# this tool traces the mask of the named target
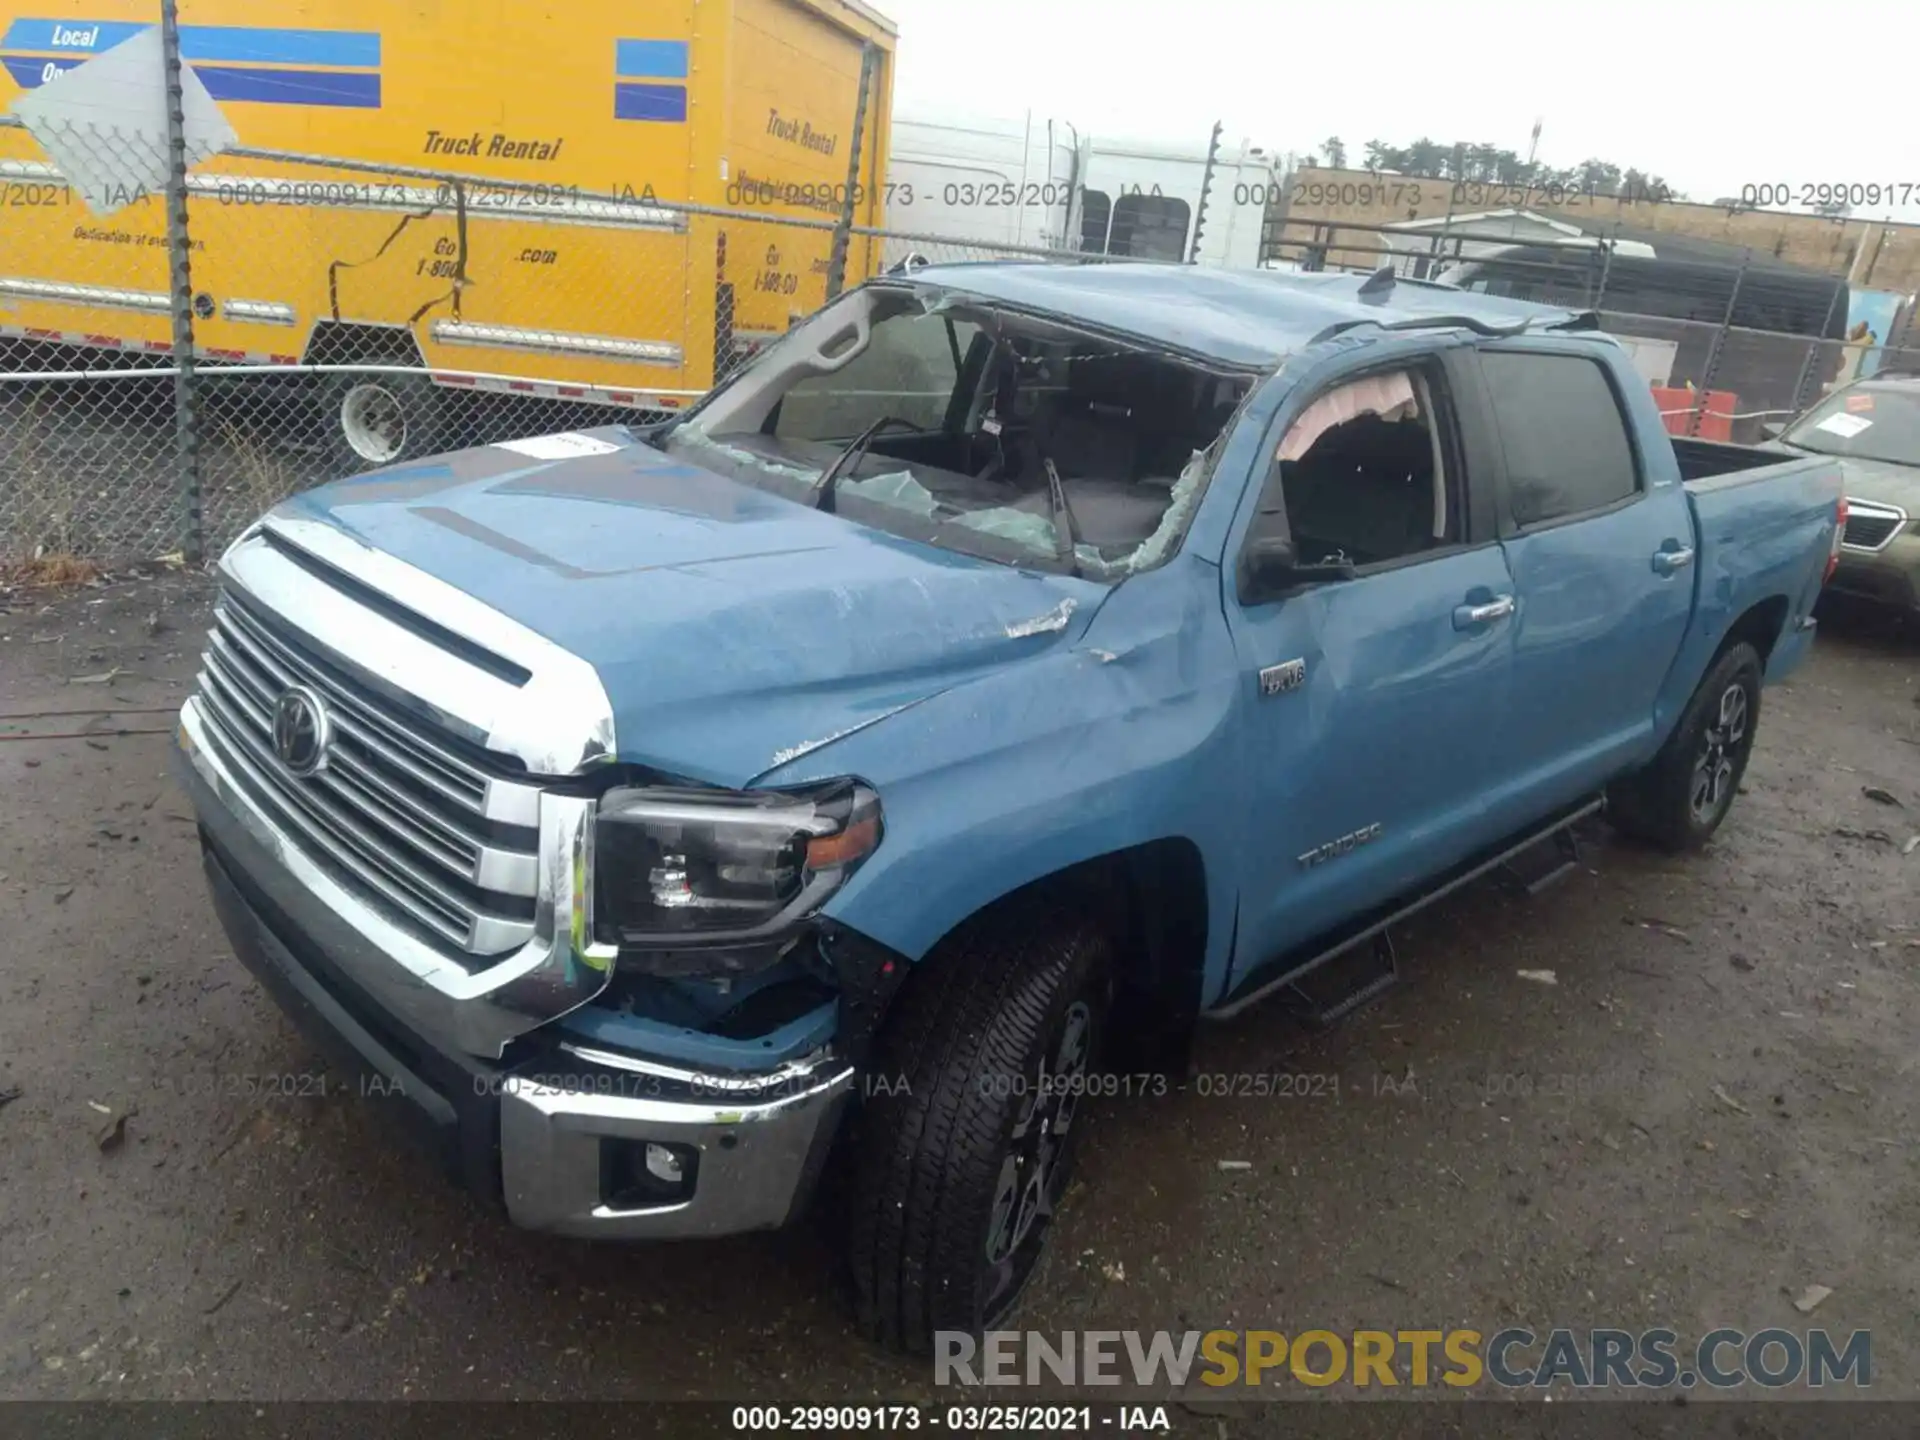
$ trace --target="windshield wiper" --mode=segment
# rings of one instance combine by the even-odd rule
[[[829,513],[836,513],[835,488],[841,478],[855,467],[875,438],[887,427],[898,427],[917,431],[920,427],[898,417],[885,416],[875,421],[854,437],[822,475],[812,491],[813,508]]]
[[[1076,550],[1081,538],[1077,522],[1066,495],[1061,478],[1053,461],[1049,458],[1043,461],[1048,483],[1051,514],[1055,532],[1057,557],[1068,566],[1069,572],[1077,577],[1082,573]]]

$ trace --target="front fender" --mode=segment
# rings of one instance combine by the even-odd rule
[[[1220,607],[1220,571],[1207,561],[1183,557],[1120,585],[1079,640],[1037,636],[1034,656],[954,687],[768,774],[762,783],[784,786],[855,774],[878,789],[885,816],[885,838],[874,855],[826,908],[826,914],[918,961],[967,917],[1009,893],[1076,863],[1155,840],[1186,837],[1207,862],[1208,942],[1203,997],[1213,997],[1225,982],[1233,926],[1235,870],[1223,862],[1238,815],[1230,734],[1238,669]]]

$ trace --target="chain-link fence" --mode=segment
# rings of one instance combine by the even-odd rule
[[[1517,214],[1467,217],[1443,227],[1277,219],[1267,226],[1270,262],[1289,269],[1370,272],[1385,267],[1411,279],[1437,279],[1476,292],[1593,310],[1604,329],[1626,342],[1675,433],[1752,444],[1838,384],[1884,371],[1920,371],[1920,338],[1911,301],[1888,334],[1849,339],[1849,288],[1843,277],[1777,263],[1751,251],[1658,238],[1651,244],[1614,233],[1559,237],[1543,234],[1535,217]]]

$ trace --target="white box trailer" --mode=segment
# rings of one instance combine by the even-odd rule
[[[971,241],[978,244],[1068,249],[1078,235],[1077,191],[1085,168],[1084,141],[1070,123],[1029,113],[1020,117],[963,116],[911,110],[894,114],[887,192],[889,226],[900,231]]]
[[[889,224],[902,231],[990,245],[1035,246],[1135,258],[1186,261],[1193,253],[1194,228],[1199,225],[1198,263],[1245,268],[1258,267],[1267,210],[1282,198],[1281,158],[1246,142],[1220,145],[1209,180],[1207,143],[1173,144],[1097,137],[1058,117],[996,118],[933,113],[908,106],[895,110],[887,192]],[[1201,219],[1202,189],[1208,199]]]
[[[1259,266],[1263,230],[1269,207],[1281,203],[1283,184],[1280,158],[1246,141],[1220,144],[1209,179],[1207,144],[1172,145],[1095,137],[1089,144],[1082,195],[1081,248],[1096,253],[1185,261],[1192,254],[1195,223],[1201,223],[1197,262],[1205,264],[1248,269]],[[1203,187],[1207,196],[1203,221],[1200,214]]]

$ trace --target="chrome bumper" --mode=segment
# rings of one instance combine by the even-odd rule
[[[503,1188],[510,1218],[524,1228],[587,1238],[692,1238],[779,1228],[809,1193],[823,1165],[853,1083],[853,1071],[843,1062],[827,1057],[776,1082],[756,1102],[737,1101],[718,1093],[731,1077],[692,1076],[692,1098],[667,1099],[581,1092],[578,1086],[519,1075],[506,1080],[499,1113]],[[693,1188],[687,1199],[651,1205],[624,1205],[606,1195],[604,1155],[609,1141],[643,1147],[648,1142],[689,1147],[699,1153]]]
[[[489,1062],[543,1009],[549,1019],[592,997],[606,982],[606,973],[551,959],[575,953],[562,936],[526,966],[518,958],[473,976],[461,995],[441,972],[417,973],[415,951],[466,975],[343,890],[253,804],[209,742],[194,700],[182,712],[175,764],[211,844],[215,900],[236,951],[311,1038],[347,1065],[382,1079],[361,1093],[396,1097],[447,1143],[453,1171],[470,1184],[498,1185],[511,1219],[521,1227],[588,1238],[658,1239],[714,1236],[780,1226],[805,1199],[823,1164],[853,1085],[853,1068],[830,1053],[753,1076],[686,1071],[623,1053],[560,1044],[550,1052],[558,1064],[534,1059],[510,1070]],[[689,1189],[671,1201],[623,1204],[611,1183],[610,1153],[641,1154],[649,1142],[697,1152]],[[548,907],[543,898],[541,934],[551,934]],[[479,982],[507,970],[491,990]],[[569,914],[563,895],[551,912]],[[571,864],[542,869],[571,875]]]

